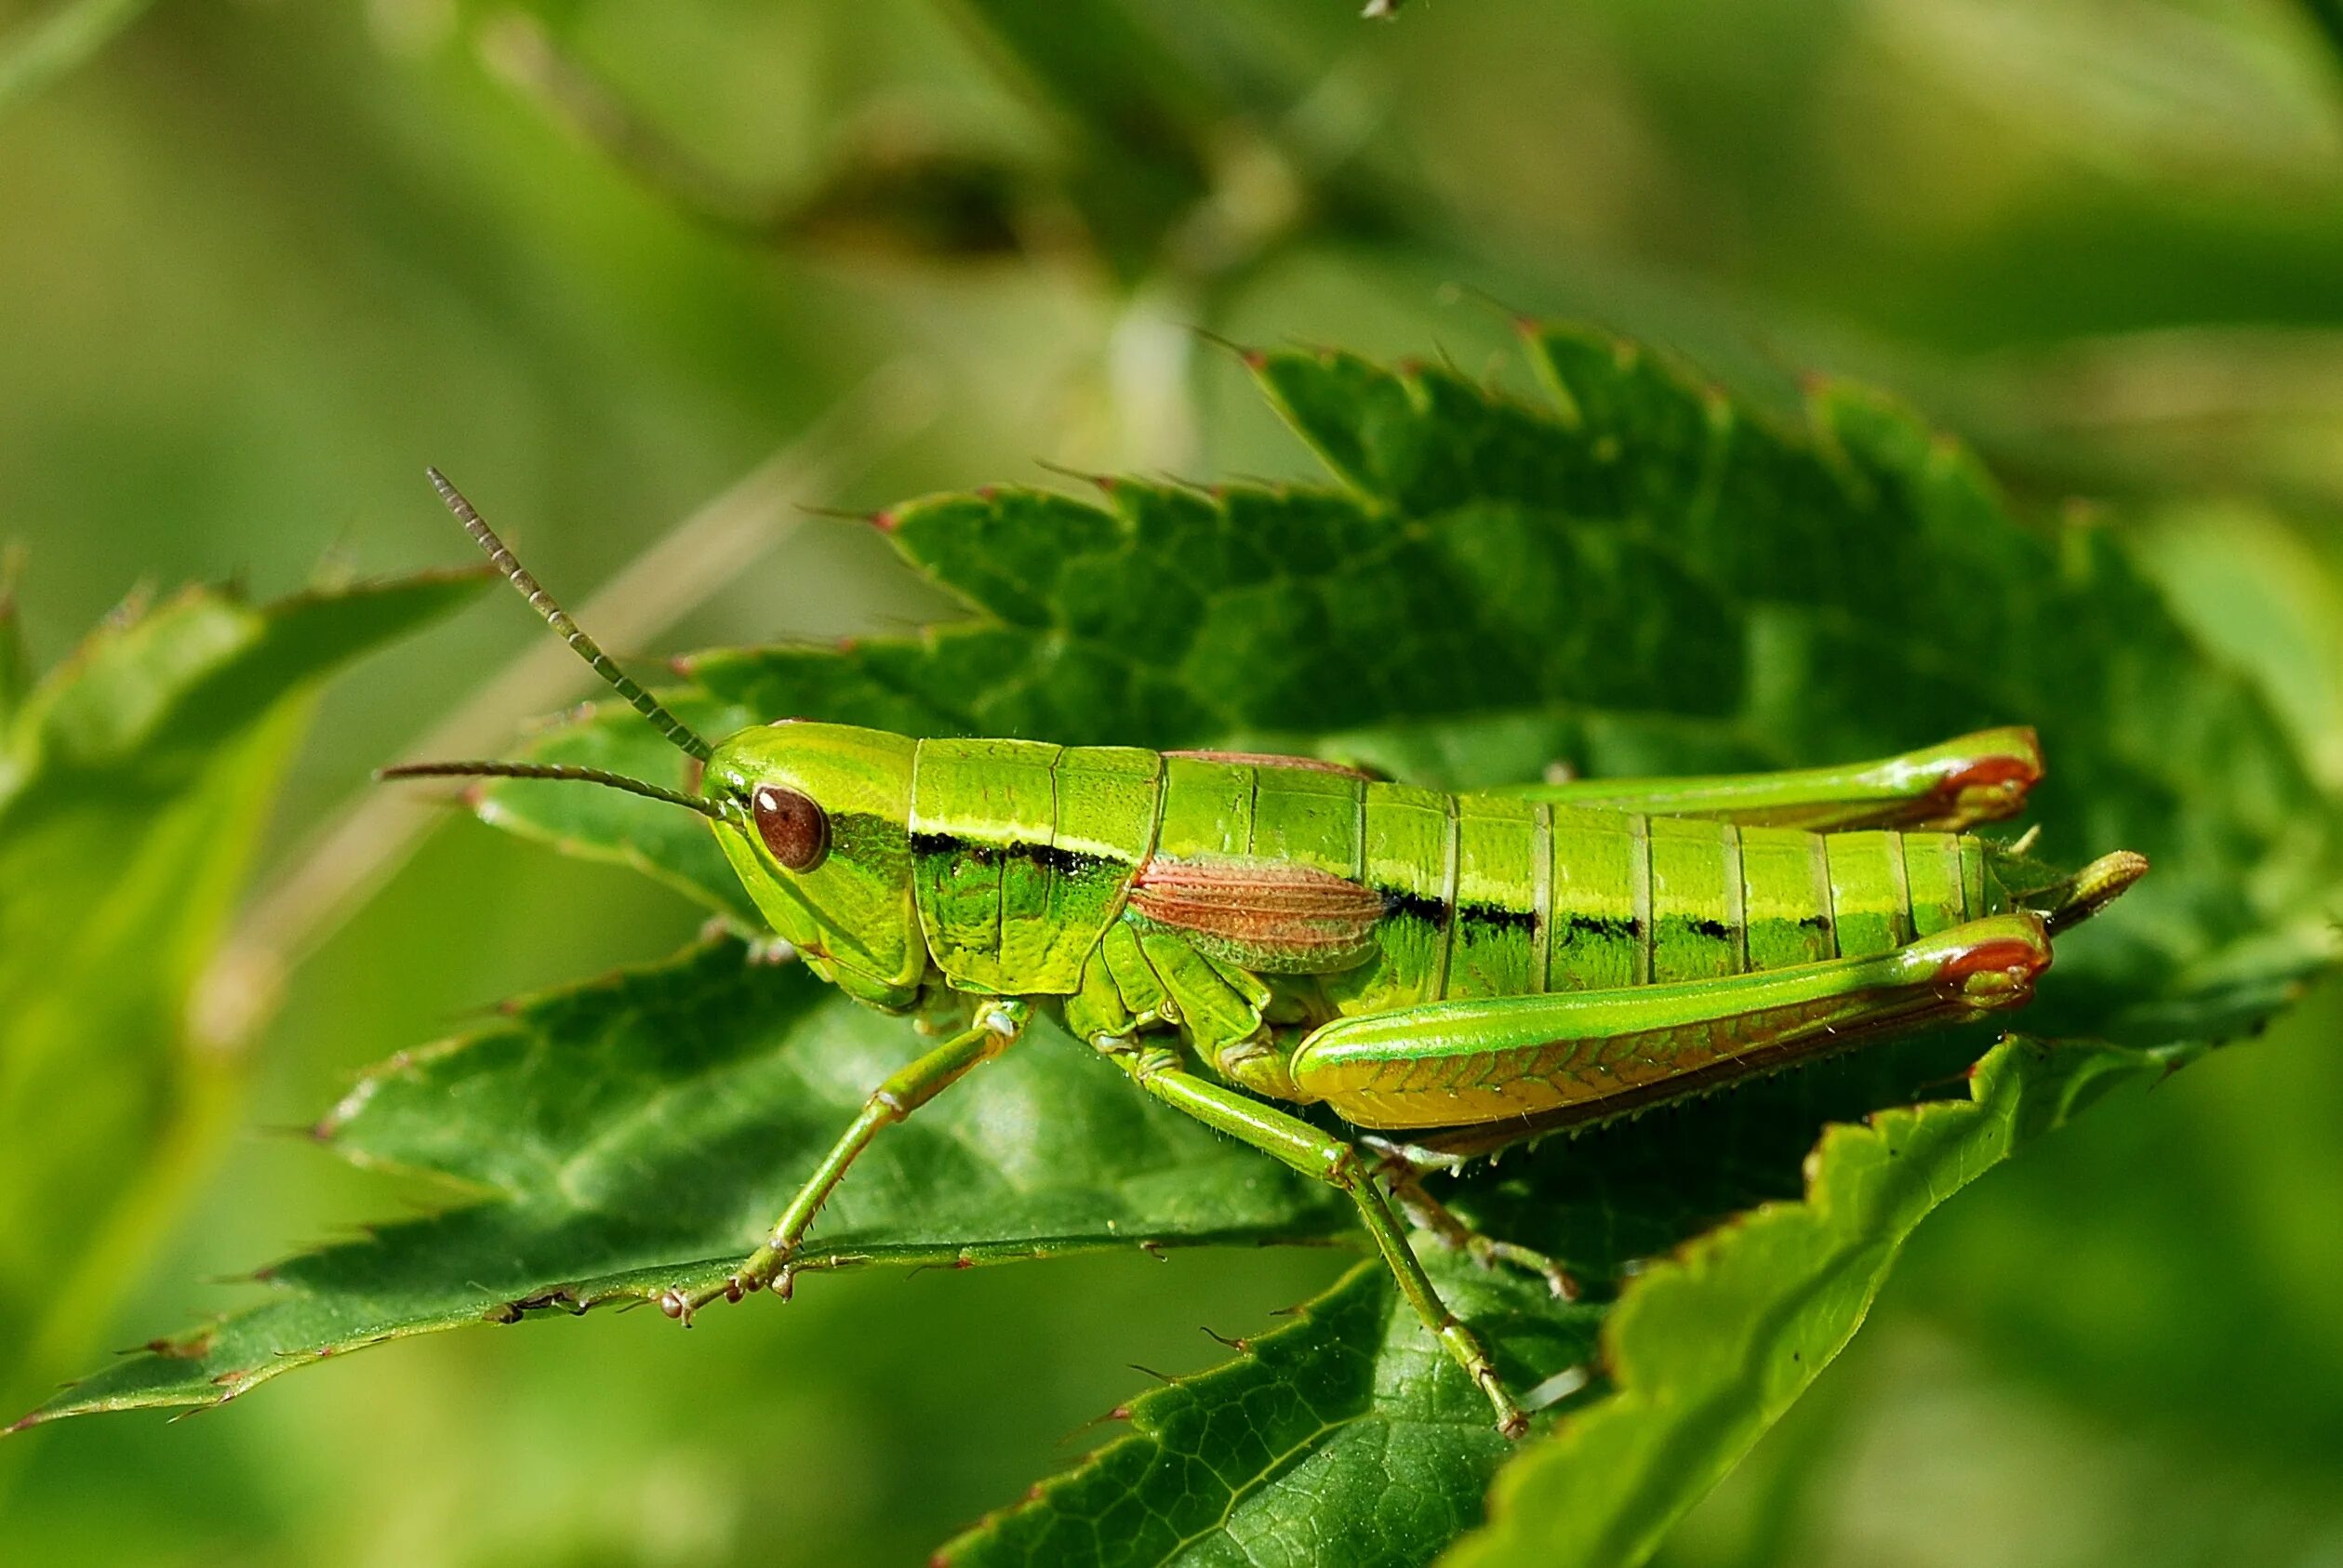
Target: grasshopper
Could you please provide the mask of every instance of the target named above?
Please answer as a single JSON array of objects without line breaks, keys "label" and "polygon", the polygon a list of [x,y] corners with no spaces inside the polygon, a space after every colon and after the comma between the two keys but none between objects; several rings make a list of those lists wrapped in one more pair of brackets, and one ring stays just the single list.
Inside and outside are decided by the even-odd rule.
[{"label": "grasshopper", "polygon": [[[581,781],[629,791],[703,815],[759,911],[816,973],[860,1003],[916,1018],[935,1043],[881,1084],[726,1285],[664,1303],[672,1316],[765,1288],[787,1296],[796,1254],[826,1201],[872,1139],[1015,1043],[1039,1010],[1114,1061],[1141,1091],[1348,1195],[1404,1297],[1516,1438],[1528,1421],[1473,1332],[1446,1308],[1414,1252],[1400,1215],[1481,1259],[1540,1271],[1559,1295],[1573,1287],[1553,1259],[1472,1232],[1425,1191],[1420,1173],[1904,1032],[2020,1006],[2052,960],[2051,937],[2117,896],[2148,870],[2142,856],[2118,851],[2061,880],[2009,878],[2007,852],[1965,830],[2018,812],[2043,764],[2031,730],[1999,728],[1871,764],[1734,777],[1560,782],[1484,792],[1444,794],[1308,757],[1058,745],[1032,739],[918,738],[834,724],[782,719],[709,743],[622,671],[551,598],[436,470],[440,496],[497,567],[600,675],[699,767],[690,792],[580,766],[480,762],[408,764],[382,777],[482,776]],[[1345,1138],[1287,1107],[1323,1106],[1363,1136]]]}]

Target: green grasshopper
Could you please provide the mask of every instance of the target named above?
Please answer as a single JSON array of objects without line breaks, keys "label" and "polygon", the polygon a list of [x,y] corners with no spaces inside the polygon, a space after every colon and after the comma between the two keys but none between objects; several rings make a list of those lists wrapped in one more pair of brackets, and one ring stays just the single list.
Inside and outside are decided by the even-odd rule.
[{"label": "green grasshopper", "polygon": [[[1567,782],[1458,795],[1420,789],[1311,758],[907,736],[788,719],[709,743],[615,666],[435,470],[431,479],[466,530],[559,634],[699,769],[691,793],[582,766],[476,762],[414,764],[383,774],[572,779],[630,791],[703,815],[758,910],[814,971],[860,1003],[916,1017],[937,1043],[875,1089],[755,1250],[722,1287],[662,1303],[675,1317],[766,1287],[786,1297],[797,1252],[825,1202],[872,1139],[1017,1041],[1037,1008],[1051,1012],[1157,1098],[1348,1195],[1409,1304],[1489,1400],[1502,1432],[1518,1437],[1528,1423],[1477,1337],[1445,1307],[1415,1254],[1397,1212],[1481,1259],[1533,1269],[1566,1296],[1568,1275],[1540,1254],[1475,1234],[1424,1191],[1420,1172],[1897,1034],[2021,1005],[2052,959],[2051,936],[2097,910],[2146,871],[2144,857],[2119,851],[2046,886],[2006,876],[2006,853],[1964,830],[2018,811],[2042,765],[2031,730],[1997,729],[1869,764],[1736,777]],[[1354,1143],[1283,1107],[1312,1104],[1376,1135]]]}]

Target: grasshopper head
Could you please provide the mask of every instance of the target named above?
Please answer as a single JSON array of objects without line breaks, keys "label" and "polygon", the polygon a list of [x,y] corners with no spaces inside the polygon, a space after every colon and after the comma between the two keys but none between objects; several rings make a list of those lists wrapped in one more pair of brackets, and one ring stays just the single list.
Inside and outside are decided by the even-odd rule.
[{"label": "grasshopper head", "polygon": [[568,780],[612,788],[688,809],[709,818],[724,850],[760,910],[817,972],[859,1000],[892,1008],[914,1003],[929,960],[914,906],[908,826],[914,741],[883,732],[792,720],[745,730],[713,746],[612,661],[522,565],[466,499],[433,469],[428,476],[459,523],[563,640],[675,747],[703,765],[698,794],[598,769],[569,764],[473,761],[412,764],[382,769],[378,777],[477,777]]},{"label": "grasshopper head", "polygon": [[721,809],[712,824],[722,847],[761,912],[821,973],[859,997],[901,1003],[916,987],[928,962],[914,904],[908,827],[914,741],[885,732],[803,721],[785,721],[741,731],[715,746],[706,764],[700,791]]}]

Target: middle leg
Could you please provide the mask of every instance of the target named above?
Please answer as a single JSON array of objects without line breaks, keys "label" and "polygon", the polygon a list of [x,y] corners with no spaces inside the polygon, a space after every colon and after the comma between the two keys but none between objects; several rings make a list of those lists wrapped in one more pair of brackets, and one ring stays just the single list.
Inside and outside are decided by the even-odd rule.
[{"label": "middle leg", "polygon": [[1565,1302],[1576,1301],[1581,1292],[1577,1281],[1559,1261],[1535,1250],[1483,1232],[1464,1220],[1431,1193],[1423,1182],[1421,1170],[1400,1148],[1371,1137],[1365,1143],[1379,1155],[1376,1174],[1389,1186],[1391,1198],[1411,1220],[1452,1249],[1462,1251],[1483,1269],[1508,1266],[1542,1278],[1556,1299]]}]

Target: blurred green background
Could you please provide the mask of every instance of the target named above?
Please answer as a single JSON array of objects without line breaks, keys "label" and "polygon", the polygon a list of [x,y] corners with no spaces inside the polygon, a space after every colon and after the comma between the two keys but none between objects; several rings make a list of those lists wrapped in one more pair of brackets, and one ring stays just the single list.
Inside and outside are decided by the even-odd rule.
[{"label": "blurred green background", "polygon": [[[23,618],[49,659],[140,581],[241,578],[273,595],[327,567],[372,574],[466,557],[419,475],[446,467],[565,598],[581,602],[714,497],[769,525],[772,548],[686,586],[620,652],[900,629],[939,610],[871,534],[793,503],[855,508],[1064,464],[1210,473],[1303,472],[1303,457],[1193,328],[1484,363],[1506,336],[1487,297],[1671,344],[1753,395],[1786,399],[1814,367],[1884,382],[1976,443],[2029,504],[2093,506],[2130,533],[2210,640],[2265,681],[2326,779],[2343,780],[2343,16],[2323,0],[1419,0],[1382,25],[1338,1],[568,0],[525,9],[451,0],[193,0],[63,6],[0,0],[0,533],[30,545]],[[163,1563],[900,1562],[1080,1453],[1142,1363],[1180,1371],[1335,1275],[1339,1256],[1112,1256],[961,1274],[837,1276],[782,1310],[714,1314],[689,1336],[642,1314],[432,1338],[310,1373],[184,1425],[141,1415],[62,1424],[0,1445],[0,1557]],[[2269,1032],[2050,1140],[1926,1225],[1857,1346],[1668,1547],[1670,1564],[2343,1564],[2343,1003],[2330,990]],[[243,1101],[168,1227],[118,1264],[119,1298],[89,1306],[91,1357],[243,1300],[227,1277],[318,1237],[446,1195],[346,1169],[295,1138],[365,1063],[436,1037],[500,997],[670,951],[698,917],[659,887],[449,818],[379,887],[330,899],[335,925],[235,1050]],[[288,787],[253,900],[259,921],[390,762],[544,634],[499,595],[338,684]],[[566,669],[473,743],[584,694]]]}]

